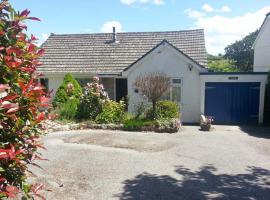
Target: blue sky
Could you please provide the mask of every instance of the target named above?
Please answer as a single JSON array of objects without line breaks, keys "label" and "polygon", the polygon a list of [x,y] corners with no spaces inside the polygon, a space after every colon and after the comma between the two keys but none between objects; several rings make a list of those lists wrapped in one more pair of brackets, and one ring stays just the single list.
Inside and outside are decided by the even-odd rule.
[{"label": "blue sky", "polygon": [[194,0],[103,0],[78,0],[74,1],[60,0],[12,0],[10,1],[17,10],[21,10],[27,8],[31,10],[31,15],[40,18],[42,22],[32,22],[28,23],[30,32],[36,35],[43,41],[51,33],[85,33],[110,32],[112,26],[116,26],[119,31],[160,31],[179,30],[197,28],[205,28],[207,52],[214,54],[222,53],[225,46],[251,32],[260,26],[267,12],[270,12],[270,0]]}]

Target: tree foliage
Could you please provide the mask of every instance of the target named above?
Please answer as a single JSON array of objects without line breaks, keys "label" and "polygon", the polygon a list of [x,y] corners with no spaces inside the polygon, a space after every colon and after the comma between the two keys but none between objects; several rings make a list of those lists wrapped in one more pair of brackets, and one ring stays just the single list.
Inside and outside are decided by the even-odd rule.
[{"label": "tree foliage", "polygon": [[153,72],[147,74],[138,76],[135,80],[134,85],[135,88],[138,89],[141,94],[142,95],[147,97],[152,103],[153,111],[153,112],[155,116],[156,110],[156,104],[159,98],[169,89],[170,85],[170,79],[165,73],[159,72]]},{"label": "tree foliage", "polygon": [[238,72],[239,70],[239,69],[235,67],[235,62],[232,60],[227,59],[225,58],[221,55],[216,56],[208,54],[208,67],[211,71],[216,72]]},{"label": "tree foliage", "polygon": [[66,74],[62,83],[58,89],[53,100],[53,106],[55,107],[60,106],[68,101],[70,97],[72,97],[78,99],[81,97],[82,93],[82,89],[80,85],[76,80],[71,73],[67,73],[69,74]]},{"label": "tree foliage", "polygon": [[36,67],[41,64],[37,59],[45,52],[36,46],[35,42],[36,38],[33,36],[29,37],[25,34],[26,26],[23,22],[28,19],[35,20],[39,19],[27,16],[31,13],[27,10],[20,12],[15,12],[7,0],[0,3],[0,60],[1,64],[0,71],[0,159],[0,199],[13,198],[20,192],[25,199],[30,199],[32,195],[39,196],[38,191],[43,185],[32,185],[27,182],[28,164],[37,165],[33,162],[38,159],[42,159],[37,152],[38,148],[42,146],[39,141],[40,134],[43,134],[43,128],[40,123],[46,118],[46,113],[39,110],[48,106],[49,100],[44,91],[44,88],[35,80],[40,77],[36,72]]},{"label": "tree foliage", "polygon": [[235,64],[239,71],[252,71],[253,65],[254,56],[254,52],[252,48],[252,46],[258,34],[259,30],[255,30],[257,31],[251,33],[245,37],[241,40],[237,41],[236,42],[232,44],[227,46],[225,49],[225,55],[224,57],[228,59],[236,61],[235,62]]}]

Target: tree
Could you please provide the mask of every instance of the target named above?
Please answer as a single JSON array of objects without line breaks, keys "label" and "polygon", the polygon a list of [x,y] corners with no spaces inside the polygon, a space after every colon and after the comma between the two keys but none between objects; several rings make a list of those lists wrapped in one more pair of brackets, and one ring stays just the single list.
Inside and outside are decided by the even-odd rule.
[{"label": "tree", "polygon": [[253,65],[254,56],[254,52],[252,48],[253,43],[254,43],[257,36],[259,32],[259,30],[255,30],[257,31],[251,33],[245,37],[241,40],[237,41],[236,42],[232,44],[227,46],[225,49],[225,55],[224,57],[228,59],[234,60],[237,68],[241,71],[252,71]]},{"label": "tree", "polygon": [[60,106],[68,101],[70,97],[74,97],[74,98],[78,99],[81,97],[82,93],[82,89],[78,82],[76,81],[72,75],[73,74],[67,73],[69,74],[66,74],[62,83],[58,89],[53,100],[53,106],[55,107]]},{"label": "tree", "polygon": [[235,64],[233,60],[230,60],[225,58],[221,55],[216,56],[208,54],[208,67],[211,71],[218,72],[235,72],[239,71],[239,69],[235,67]]},{"label": "tree", "polygon": [[154,73],[150,73],[143,75],[141,75],[136,78],[134,83],[134,87],[142,94],[140,95],[146,96],[152,103],[153,114],[155,115],[156,111],[156,104],[159,98],[169,89],[170,85],[170,79],[165,73],[159,72],[152,72]]},{"label": "tree", "polygon": [[40,135],[45,131],[40,123],[48,117],[44,111],[48,106],[49,99],[46,95],[40,83],[36,81],[40,76],[36,71],[36,67],[40,65],[39,58],[44,51],[37,46],[35,41],[38,40],[33,35],[30,37],[26,35],[25,31],[27,28],[24,21],[28,19],[33,20],[40,20],[29,16],[30,11],[26,10],[17,13],[11,6],[8,1],[1,1],[0,4],[0,69],[0,157],[0,199],[15,198],[18,193],[22,193],[23,199],[30,199],[33,195],[40,196],[37,192],[43,185],[31,185],[27,180],[28,164],[36,166],[35,161],[43,159],[37,151],[42,145],[39,140]]}]

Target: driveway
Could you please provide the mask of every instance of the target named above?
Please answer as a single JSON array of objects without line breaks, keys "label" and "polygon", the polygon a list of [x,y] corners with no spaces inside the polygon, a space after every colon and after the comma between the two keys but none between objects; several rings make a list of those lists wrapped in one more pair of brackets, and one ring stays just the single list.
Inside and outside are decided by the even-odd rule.
[{"label": "driveway", "polygon": [[214,132],[201,132],[197,126],[186,126],[179,134],[138,133],[110,131],[100,131],[96,130],[86,131],[59,132],[50,134],[44,137],[44,143],[48,150],[43,152],[44,157],[49,158],[49,162],[45,161],[39,162],[44,169],[33,169],[37,176],[34,180],[45,184],[47,190],[46,195],[47,199],[67,200],[72,199],[87,200],[120,199],[171,200],[182,199],[189,200],[222,199],[239,200],[270,199],[270,130],[262,128],[241,128],[234,126],[216,126]]}]

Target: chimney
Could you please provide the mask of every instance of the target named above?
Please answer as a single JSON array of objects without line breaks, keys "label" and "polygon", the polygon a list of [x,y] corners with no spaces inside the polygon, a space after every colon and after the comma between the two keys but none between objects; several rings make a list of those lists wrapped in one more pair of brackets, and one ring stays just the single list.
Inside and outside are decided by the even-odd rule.
[{"label": "chimney", "polygon": [[113,27],[113,41],[114,43],[117,42],[117,36],[116,29],[117,28]]}]

